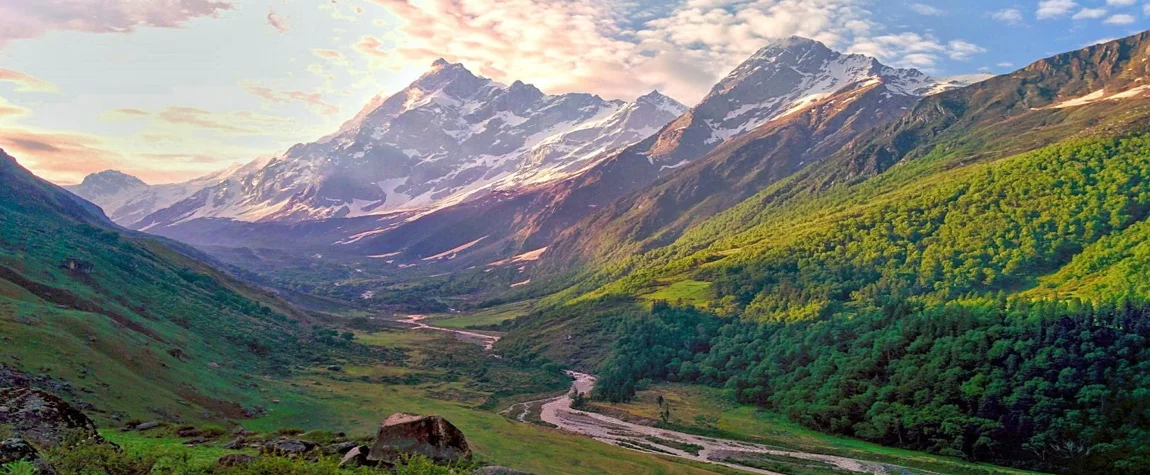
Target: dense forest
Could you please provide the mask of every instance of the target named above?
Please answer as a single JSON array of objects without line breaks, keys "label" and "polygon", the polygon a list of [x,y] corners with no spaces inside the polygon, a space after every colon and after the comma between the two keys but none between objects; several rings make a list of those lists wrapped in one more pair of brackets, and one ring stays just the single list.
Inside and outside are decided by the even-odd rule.
[{"label": "dense forest", "polygon": [[1150,473],[1150,335],[1150,304],[1127,302],[1099,305],[1075,301],[1065,302],[977,299],[937,306],[898,302],[847,317],[785,323],[723,318],[693,309],[656,303],[649,315],[632,321],[614,347],[614,356],[604,364],[596,396],[608,400],[626,400],[648,379],[701,383],[728,388],[740,401],[762,405],[820,431],[849,435],[890,445],[1039,470],[1072,473]]},{"label": "dense forest", "polygon": [[1150,257],[1146,219],[1150,209],[1150,136],[1076,139],[993,163],[968,166],[885,189],[867,189],[868,200],[855,200],[842,191],[798,203],[800,213],[777,208],[768,222],[727,234],[716,246],[620,281],[607,291],[637,294],[669,274],[709,283],[707,296],[690,307],[657,302],[649,313],[622,323],[610,358],[602,364],[597,398],[627,400],[647,380],[686,381],[726,387],[741,401],[763,405],[815,429],[909,448],[1048,471],[1150,473],[1150,362],[1146,270]]}]

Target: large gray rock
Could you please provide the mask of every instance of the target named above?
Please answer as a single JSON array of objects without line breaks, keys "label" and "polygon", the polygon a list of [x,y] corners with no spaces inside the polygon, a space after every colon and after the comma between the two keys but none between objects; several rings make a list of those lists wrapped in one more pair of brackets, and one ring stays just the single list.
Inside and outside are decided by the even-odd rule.
[{"label": "large gray rock", "polygon": [[84,414],[56,396],[39,390],[24,388],[0,388],[0,426],[9,426],[14,434],[44,448],[58,445],[74,434],[99,443],[106,442],[99,434],[93,421]]},{"label": "large gray rock", "polygon": [[437,463],[449,463],[471,459],[472,453],[464,434],[448,421],[440,416],[425,416],[401,413],[391,415],[382,422],[367,457],[368,462],[393,464],[403,456],[414,455],[426,456]]},{"label": "large gray rock", "polygon": [[287,457],[296,457],[308,455],[319,448],[318,444],[310,441],[282,437],[266,442],[261,448],[261,453],[278,456]]},{"label": "large gray rock", "polygon": [[0,441],[0,467],[9,464],[17,462],[28,462],[35,466],[38,474],[45,475],[54,475],[58,472],[44,461],[37,450],[25,440],[17,438],[12,438],[6,440]]}]

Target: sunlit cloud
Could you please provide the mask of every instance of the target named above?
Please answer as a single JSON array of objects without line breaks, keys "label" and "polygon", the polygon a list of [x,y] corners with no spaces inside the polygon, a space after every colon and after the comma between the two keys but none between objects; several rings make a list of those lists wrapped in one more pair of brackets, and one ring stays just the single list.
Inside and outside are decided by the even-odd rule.
[{"label": "sunlit cloud", "polygon": [[1136,19],[1134,16],[1127,14],[1118,14],[1111,16],[1104,21],[1105,24],[1118,25],[1128,25],[1134,23]]},{"label": "sunlit cloud", "polygon": [[43,132],[21,129],[6,128],[0,130],[0,147],[18,159],[25,167],[34,168],[37,174],[52,181],[61,182],[78,182],[88,174],[112,168],[121,162],[122,156],[114,151],[108,150],[101,139],[87,135],[67,133]]},{"label": "sunlit cloud", "polygon": [[10,40],[34,38],[53,30],[66,30],[99,33],[129,33],[140,27],[173,28],[183,26],[188,20],[199,17],[215,17],[222,11],[234,8],[230,1],[214,0],[5,0],[0,3],[0,48]]},{"label": "sunlit cloud", "polygon": [[260,85],[250,82],[243,82],[242,85],[246,91],[272,103],[282,103],[286,104],[295,103],[302,103],[318,114],[323,115],[333,115],[339,112],[339,107],[331,103],[324,101],[322,93],[293,90],[279,90]]},{"label": "sunlit cloud", "polygon": [[22,72],[0,68],[0,82],[9,82],[17,85],[16,92],[58,92],[57,86],[49,82]]},{"label": "sunlit cloud", "polygon": [[10,103],[7,99],[0,97],[0,121],[25,116],[31,113],[29,109]]},{"label": "sunlit cloud", "polygon": [[991,14],[992,19],[1012,25],[1018,24],[1023,21],[1023,14],[1021,10],[1014,8],[1009,8],[997,11],[996,11]]}]

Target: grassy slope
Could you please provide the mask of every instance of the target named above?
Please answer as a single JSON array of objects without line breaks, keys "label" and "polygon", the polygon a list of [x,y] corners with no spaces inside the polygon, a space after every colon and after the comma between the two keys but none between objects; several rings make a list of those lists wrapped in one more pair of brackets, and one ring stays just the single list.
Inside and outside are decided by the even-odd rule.
[{"label": "grassy slope", "polygon": [[[31,374],[44,374],[75,386],[61,396],[93,405],[96,420],[163,417],[196,420],[243,417],[243,409],[269,405],[269,393],[290,390],[285,386],[269,382],[265,392],[250,383],[250,375],[264,373],[301,356],[300,342],[310,337],[302,315],[267,292],[249,286],[201,262],[179,248],[148,238],[123,233],[109,224],[97,209],[76,201],[64,191],[32,176],[7,156],[0,154],[0,285],[0,336],[5,347],[0,363]],[[66,259],[80,259],[94,266],[89,274],[71,272],[59,267]]]}]

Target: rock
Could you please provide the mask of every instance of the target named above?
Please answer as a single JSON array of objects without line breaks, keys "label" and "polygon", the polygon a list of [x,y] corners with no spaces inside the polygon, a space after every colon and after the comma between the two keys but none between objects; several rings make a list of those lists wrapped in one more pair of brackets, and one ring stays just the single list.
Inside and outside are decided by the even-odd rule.
[{"label": "rock", "polygon": [[67,258],[61,263],[60,267],[76,274],[85,275],[90,274],[94,268],[92,263],[82,260],[74,258]]},{"label": "rock", "polygon": [[395,413],[383,421],[367,457],[368,461],[395,464],[402,456],[416,454],[425,456],[438,463],[452,463],[462,460],[470,460],[472,454],[465,437],[455,426],[440,416],[425,416],[400,413]]},{"label": "rock", "polygon": [[359,446],[358,442],[350,441],[331,444],[324,447],[323,452],[327,455],[343,454],[354,448]]},{"label": "rock", "polygon": [[18,438],[13,438],[0,441],[0,467],[11,463],[24,461],[32,463],[36,468],[38,474],[45,475],[56,475],[56,470],[44,461],[37,450],[29,443],[26,440]]},{"label": "rock", "polygon": [[196,437],[184,442],[184,446],[195,446],[204,444],[210,441],[210,439],[203,437]]},{"label": "rock", "polygon": [[331,365],[327,367],[327,370],[333,372],[342,372],[343,370],[342,366],[336,365]]},{"label": "rock", "polygon": [[144,422],[135,426],[133,429],[140,432],[147,431],[154,428],[158,427],[162,424],[157,421],[147,421],[149,422]]},{"label": "rock", "polygon": [[279,456],[292,457],[303,456],[317,449],[319,445],[310,441],[295,439],[290,439],[285,437],[281,437],[267,442],[261,447],[261,453]]},{"label": "rock", "polygon": [[366,446],[355,446],[346,453],[339,464],[340,468],[350,467],[365,466],[371,465],[367,458],[367,455],[370,449]]},{"label": "rock", "polygon": [[472,472],[472,475],[533,475],[529,472],[520,471],[499,466],[488,466],[477,469]]},{"label": "rock", "polygon": [[244,436],[238,436],[237,438],[230,442],[224,445],[223,448],[228,449],[240,449],[244,447],[247,441]]},{"label": "rock", "polygon": [[259,458],[254,456],[245,454],[228,454],[217,459],[217,464],[223,467],[236,467],[250,464],[255,462]]},{"label": "rock", "polygon": [[178,437],[185,438],[199,437],[201,435],[201,431],[195,427],[185,426],[177,429],[176,434]]},{"label": "rock", "polygon": [[63,442],[65,438],[74,433],[78,433],[96,442],[101,443],[106,442],[99,434],[93,421],[84,414],[56,396],[39,390],[24,388],[0,388],[0,426],[8,426],[14,434],[36,445],[44,447],[53,447]]}]

